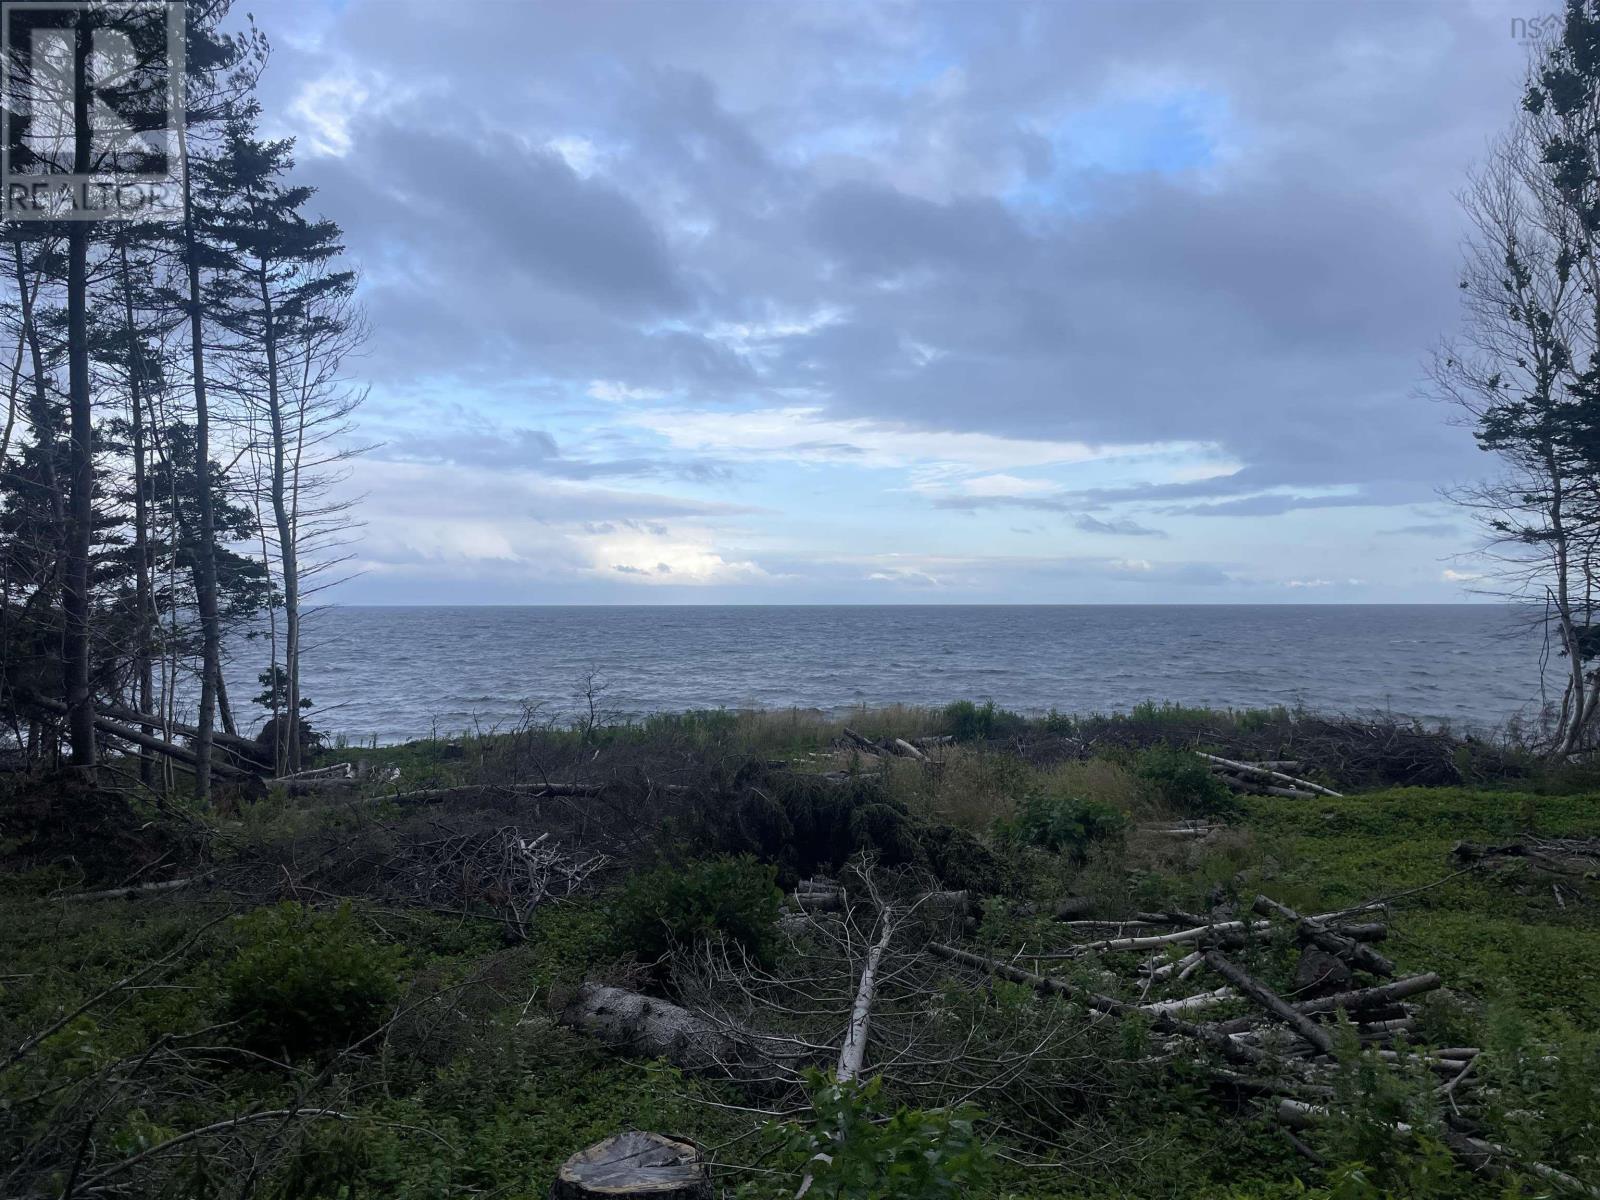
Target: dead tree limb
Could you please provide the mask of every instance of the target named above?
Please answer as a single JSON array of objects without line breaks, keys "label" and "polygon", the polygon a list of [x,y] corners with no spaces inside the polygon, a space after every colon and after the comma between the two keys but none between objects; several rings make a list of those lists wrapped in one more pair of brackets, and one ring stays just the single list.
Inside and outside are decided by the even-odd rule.
[{"label": "dead tree limb", "polygon": [[1276,1019],[1288,1026],[1323,1054],[1332,1055],[1333,1043],[1327,1032],[1308,1017],[1298,1012],[1289,1004],[1224,956],[1221,952],[1213,950],[1205,953],[1204,960],[1209,968],[1223,978]]}]

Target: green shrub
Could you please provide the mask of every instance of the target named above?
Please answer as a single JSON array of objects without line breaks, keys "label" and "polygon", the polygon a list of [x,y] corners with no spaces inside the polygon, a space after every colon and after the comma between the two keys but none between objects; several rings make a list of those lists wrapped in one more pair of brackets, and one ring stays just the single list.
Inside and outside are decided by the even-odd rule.
[{"label": "green shrub", "polygon": [[1022,715],[997,707],[991,699],[980,705],[966,699],[948,704],[943,711],[941,724],[943,732],[952,736],[958,742],[976,742],[1016,735],[1026,731],[1029,722]]},{"label": "green shrub", "polygon": [[[811,1124],[787,1123],[769,1126],[765,1136],[813,1178],[808,1194],[822,1200],[934,1200],[984,1194],[983,1186],[993,1173],[993,1160],[973,1124],[983,1115],[975,1109],[931,1110],[900,1107],[891,1111],[881,1098],[882,1079],[841,1084],[817,1072],[807,1075],[814,1115]],[[739,1191],[741,1197],[771,1194],[756,1183]]]},{"label": "green shrub", "polygon": [[347,903],[332,913],[320,913],[289,901],[242,917],[235,923],[243,945],[224,975],[225,1013],[240,1026],[244,1045],[266,1054],[294,1056],[346,1048],[377,1030],[387,1018],[398,993],[397,975],[402,961],[398,949],[378,944],[362,929]]},{"label": "green shrub", "polygon": [[613,929],[620,947],[648,960],[661,958],[676,945],[688,945],[712,935],[724,935],[758,959],[768,958],[775,946],[774,932],[781,898],[776,882],[776,869],[747,856],[700,860],[681,867],[665,866],[630,877],[613,911]]},{"label": "green shrub", "polygon": [[1014,819],[1001,825],[1001,833],[1011,841],[1044,849],[1054,853],[1064,853],[1079,863],[1086,860],[1089,848],[1095,843],[1121,837],[1127,826],[1127,819],[1121,811],[1109,805],[1077,798],[1042,795],[1035,793],[1023,799]]},{"label": "green shrub", "polygon": [[1232,793],[1224,783],[1210,772],[1203,760],[1193,753],[1164,747],[1157,747],[1140,752],[1134,771],[1149,799],[1181,815],[1197,817],[1231,815],[1237,811],[1237,803]]}]

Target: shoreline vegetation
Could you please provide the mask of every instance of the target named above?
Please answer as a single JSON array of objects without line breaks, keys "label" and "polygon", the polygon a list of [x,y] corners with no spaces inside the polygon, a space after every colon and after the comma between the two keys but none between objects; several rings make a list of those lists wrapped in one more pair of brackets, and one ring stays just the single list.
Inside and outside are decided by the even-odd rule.
[{"label": "shoreline vegetation", "polygon": [[587,1196],[619,1178],[662,1196],[817,1197],[1439,1197],[1600,1194],[1599,775],[1518,748],[1390,719],[1141,704],[1125,715],[1024,717],[984,703],[852,711],[688,712],[617,722],[594,694],[576,719],[370,749],[321,748],[291,777],[261,769],[218,777],[207,803],[139,788],[137,756],[107,756],[96,785],[71,772],[0,779],[0,1194],[22,1196]]}]

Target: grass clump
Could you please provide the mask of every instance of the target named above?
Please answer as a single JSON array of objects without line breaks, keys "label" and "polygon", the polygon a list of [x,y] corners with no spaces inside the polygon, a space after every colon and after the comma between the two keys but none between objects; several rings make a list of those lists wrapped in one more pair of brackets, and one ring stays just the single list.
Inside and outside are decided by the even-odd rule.
[{"label": "grass clump", "polygon": [[664,957],[676,946],[686,946],[709,937],[723,936],[739,945],[758,960],[769,960],[775,948],[775,929],[782,895],[776,885],[777,869],[746,855],[702,860],[679,866],[668,865],[634,875],[627,881],[613,911],[613,929],[620,947],[650,961]]},{"label": "grass clump", "polygon": [[238,918],[236,926],[243,946],[224,974],[224,1011],[239,1025],[245,1046],[263,1053],[291,1058],[346,1048],[375,1032],[387,1019],[397,997],[401,955],[398,949],[377,943],[362,929],[348,903],[331,913],[321,913],[288,901]]}]

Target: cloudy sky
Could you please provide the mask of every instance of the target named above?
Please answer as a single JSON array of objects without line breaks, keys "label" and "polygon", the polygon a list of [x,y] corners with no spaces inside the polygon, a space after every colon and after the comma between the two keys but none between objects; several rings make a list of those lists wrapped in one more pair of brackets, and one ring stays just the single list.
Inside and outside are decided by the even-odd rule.
[{"label": "cloudy sky", "polygon": [[250,6],[275,45],[263,97],[273,135],[292,135],[317,207],[346,227],[374,334],[358,372],[372,384],[362,432],[382,445],[357,468],[366,526],[347,602],[442,603],[1453,601],[1469,598],[1472,533],[1437,493],[1492,466],[1419,390],[1427,350],[1456,323],[1457,191],[1488,140],[1513,114],[1526,52],[1512,26],[1544,9],[1460,1],[1186,3],[514,3],[485,0],[283,0]]}]

